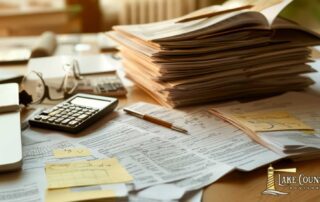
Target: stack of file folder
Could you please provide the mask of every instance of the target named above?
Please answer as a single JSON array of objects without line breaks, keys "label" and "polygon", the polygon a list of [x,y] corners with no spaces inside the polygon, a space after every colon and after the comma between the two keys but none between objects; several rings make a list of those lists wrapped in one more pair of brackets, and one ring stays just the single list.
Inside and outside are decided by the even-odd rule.
[{"label": "stack of file folder", "polygon": [[118,44],[122,55],[126,73],[128,77],[162,104],[167,106],[176,107],[246,97],[269,95],[292,90],[303,89],[314,83],[308,76],[302,75],[314,71],[308,64],[310,60],[310,51],[308,47],[320,44],[320,39],[319,35],[277,15],[291,0],[271,1],[262,3],[258,1],[228,1],[222,5],[208,7],[176,19],[148,24],[115,26],[113,31],[107,33]]},{"label": "stack of file folder", "polygon": [[300,160],[319,158],[320,154],[320,132],[319,128],[320,120],[320,109],[319,107],[320,97],[306,93],[296,92],[290,92],[285,94],[266,99],[245,103],[233,104],[228,106],[211,108],[210,111],[215,115],[227,121],[242,130],[253,139],[257,142],[285,157],[289,157],[293,159]]}]

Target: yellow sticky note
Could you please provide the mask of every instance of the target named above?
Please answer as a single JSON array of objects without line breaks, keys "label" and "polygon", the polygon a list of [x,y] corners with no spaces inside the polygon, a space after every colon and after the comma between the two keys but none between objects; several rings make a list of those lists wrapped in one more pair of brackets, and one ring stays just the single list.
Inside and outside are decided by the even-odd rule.
[{"label": "yellow sticky note", "polygon": [[117,159],[113,158],[109,159],[99,160],[86,161],[82,161],[66,163],[51,163],[46,165],[46,174],[48,186],[48,189],[52,189],[72,187],[81,186],[102,184],[115,183],[123,183],[132,181],[133,179],[126,170],[126,169],[121,166]]},{"label": "yellow sticky note", "polygon": [[113,190],[95,190],[89,191],[75,192],[71,190],[73,189],[68,188],[64,188],[62,189],[47,190],[46,195],[46,202],[58,202],[56,201],[62,202],[81,201],[85,201],[89,200],[100,199],[115,198],[116,196]]},{"label": "yellow sticky note", "polygon": [[77,157],[90,156],[91,154],[90,150],[86,148],[66,148],[64,149],[57,149],[53,151],[54,157],[58,158],[62,158]]},{"label": "yellow sticky note", "polygon": [[255,112],[239,114],[233,114],[233,115],[237,120],[241,124],[256,132],[269,131],[293,130],[314,130],[313,128],[307,125],[289,113],[284,111],[258,111],[260,112]]}]

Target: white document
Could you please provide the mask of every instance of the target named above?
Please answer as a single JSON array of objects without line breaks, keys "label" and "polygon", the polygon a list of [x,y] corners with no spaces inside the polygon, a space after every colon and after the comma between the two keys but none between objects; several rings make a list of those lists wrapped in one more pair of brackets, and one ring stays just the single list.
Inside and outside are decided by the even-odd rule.
[{"label": "white document", "polygon": [[185,193],[185,189],[178,187],[177,187],[173,184],[159,184],[161,185],[156,185],[152,187],[147,188],[137,193],[138,198],[139,197],[152,199],[168,201],[169,200],[176,200],[182,198],[182,197]]},{"label": "white document", "polygon": [[187,193],[181,200],[181,201],[186,202],[201,202],[202,200],[203,190],[201,189],[202,190],[198,190]]},{"label": "white document", "polygon": [[[105,156],[110,157],[115,157],[119,159],[121,163],[129,172],[134,178],[135,189],[141,189],[152,185],[179,180],[195,175],[202,170],[213,169],[218,163],[209,160],[201,156],[196,154],[188,149],[167,140],[165,140],[160,136],[142,129],[132,126],[123,122],[114,121],[114,122],[107,125],[103,130],[99,130],[98,134],[86,138],[80,141],[79,144],[96,150]],[[119,119],[123,120],[125,115],[121,115]]]},{"label": "white document", "polygon": [[233,170],[234,168],[230,166],[219,164],[209,171],[204,171],[200,173],[195,176],[179,181],[168,184],[154,185],[156,186],[149,187],[137,193],[137,196],[144,198],[147,198],[157,200],[175,200],[179,199],[183,197],[187,201],[192,196],[190,196],[194,191],[202,188],[211,184]]},{"label": "white document", "polygon": [[[4,176],[0,178],[0,202],[41,202],[45,201],[45,194],[47,185],[45,175],[44,168],[39,168],[41,169],[24,170],[20,172],[9,173]],[[89,191],[112,190],[115,194],[116,197],[126,197],[128,193],[127,189],[125,184],[104,184],[100,185],[90,186],[77,187],[69,188],[71,192],[79,193]]]},{"label": "white document", "polygon": [[44,170],[42,169],[34,169],[36,170],[8,173],[5,175],[1,176],[0,181],[0,202],[24,202],[29,201],[36,202],[40,202],[44,201],[44,195],[46,186]]},{"label": "white document", "polygon": [[22,140],[22,145],[25,146],[32,145],[44,142],[50,141],[50,139],[43,134],[31,129],[27,129],[23,131],[21,136]]},{"label": "white document", "polygon": [[139,127],[151,132],[177,145],[181,145],[210,160],[223,163],[237,168],[237,169],[249,171],[261,166],[282,158],[281,156],[255,142],[240,130],[230,124],[225,122],[218,118],[217,118],[207,111],[208,107],[202,107],[185,109],[184,111],[167,109],[159,106],[143,103],[139,103],[129,107],[137,111],[152,115],[165,120],[172,122],[176,125],[188,130],[190,135],[183,135],[170,129],[150,123],[146,121],[129,116],[125,119],[121,118],[121,122],[126,122],[131,125]]},{"label": "white document", "polygon": [[[159,40],[169,38],[175,39],[181,36],[187,35],[206,28],[215,26],[216,29],[220,27],[222,30],[237,24],[247,23],[247,19],[243,18],[238,21],[237,17],[243,15],[250,15],[250,11],[255,11],[260,13],[264,16],[268,23],[272,23],[277,15],[293,0],[285,0],[278,2],[279,1],[270,4],[269,7],[261,10],[249,9],[241,10],[223,14],[207,18],[200,19],[182,23],[176,23],[180,20],[184,18],[184,17],[169,20],[153,23],[137,25],[129,25],[115,26],[114,29],[118,31],[122,31],[131,33],[133,35],[146,41]],[[258,7],[262,6],[266,3],[262,1],[258,2],[259,1],[252,3]],[[252,4],[249,2],[239,1],[239,6],[243,6]],[[233,19],[227,23],[220,23],[231,18]],[[255,15],[256,19],[249,19],[252,20],[256,20],[257,23],[261,23]],[[212,8],[218,7],[215,4]],[[210,10],[210,7],[207,7],[206,10]],[[198,10],[193,13],[199,12]],[[233,2],[227,2],[228,4]]]},{"label": "white document", "polygon": [[[129,172],[134,178],[135,189],[141,189],[150,186],[186,179],[200,174],[207,177],[204,179],[193,178],[189,185],[187,181],[182,187],[188,190],[198,189],[210,183],[229,172],[235,168],[248,171],[256,168],[281,158],[279,155],[254,142],[248,137],[236,128],[216,118],[205,110],[208,108],[195,108],[191,109],[187,112],[163,108],[159,106],[143,103],[139,103],[131,107],[140,112],[148,113],[160,118],[172,121],[177,125],[187,129],[189,132],[189,136],[151,123],[123,113],[114,119],[105,126],[99,129],[91,135],[80,139],[79,144],[96,150],[105,156],[110,157],[117,157],[121,163]],[[212,175],[212,178],[208,178],[208,175]]]},{"label": "white document", "polygon": [[59,162],[67,162],[81,160],[94,160],[98,158],[102,158],[102,156],[98,153],[94,153],[94,150],[90,151],[93,153],[90,156],[76,157],[60,159],[55,157],[53,153],[53,150],[57,149],[72,148],[78,148],[82,146],[75,144],[77,143],[71,143],[71,141],[65,141],[67,140],[63,141],[48,141],[35,144],[33,144],[27,145],[23,147],[23,170],[33,169],[38,168],[44,168],[46,163]]},{"label": "white document", "polygon": [[[256,143],[236,128],[216,118],[206,111],[207,107],[178,110],[167,109],[159,106],[145,103],[138,103],[130,107],[140,112],[146,113],[173,122],[189,131],[188,135],[180,133],[120,112],[111,122],[110,117],[106,117],[107,122],[98,123],[94,130],[86,131],[76,138],[61,135],[57,132],[48,133],[43,139],[34,129],[27,129],[23,134],[29,138],[25,143],[23,150],[25,154],[23,172],[38,168],[43,168],[45,163],[58,161],[53,155],[52,150],[60,148],[85,147],[94,152],[92,156],[72,158],[67,160],[91,160],[99,158],[117,157],[121,163],[134,178],[134,190],[146,189],[135,195],[135,199],[142,198],[148,201],[156,201],[164,199],[162,195],[157,198],[156,194],[171,189],[172,193],[166,197],[174,200],[178,199],[192,191],[200,189],[212,183],[234,169],[251,170],[280,158],[280,156]],[[59,163],[65,161],[60,159]]]}]

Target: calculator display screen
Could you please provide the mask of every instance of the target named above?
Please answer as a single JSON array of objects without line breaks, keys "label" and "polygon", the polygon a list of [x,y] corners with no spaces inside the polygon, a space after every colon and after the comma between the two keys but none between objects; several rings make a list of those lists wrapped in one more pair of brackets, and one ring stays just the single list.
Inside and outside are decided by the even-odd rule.
[{"label": "calculator display screen", "polygon": [[72,105],[73,104],[89,107],[102,109],[103,108],[109,105],[110,103],[107,101],[95,99],[86,98],[82,97],[77,97],[71,100]]}]

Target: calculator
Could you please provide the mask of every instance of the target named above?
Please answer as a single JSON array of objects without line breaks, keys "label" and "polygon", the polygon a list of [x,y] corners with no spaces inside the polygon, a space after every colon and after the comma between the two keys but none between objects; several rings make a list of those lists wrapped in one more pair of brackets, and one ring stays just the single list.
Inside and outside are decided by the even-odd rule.
[{"label": "calculator", "polygon": [[80,93],[73,96],[67,100],[49,109],[43,111],[29,120],[30,126],[38,127],[57,130],[73,133],[76,133],[84,129],[89,126],[97,120],[107,114],[111,112],[115,109],[118,104],[118,100],[116,98],[101,96]]},{"label": "calculator", "polygon": [[120,78],[115,74],[109,75],[111,74],[103,74],[105,75],[84,76],[83,79],[79,80],[77,84],[77,89],[76,87],[75,92],[82,93],[86,93],[100,95],[115,97],[122,97],[126,96],[127,92],[127,91],[122,82]]}]

